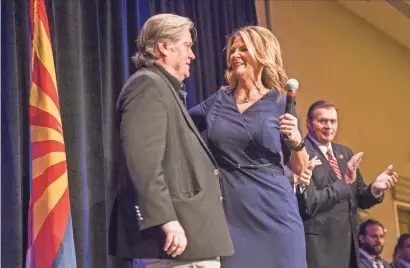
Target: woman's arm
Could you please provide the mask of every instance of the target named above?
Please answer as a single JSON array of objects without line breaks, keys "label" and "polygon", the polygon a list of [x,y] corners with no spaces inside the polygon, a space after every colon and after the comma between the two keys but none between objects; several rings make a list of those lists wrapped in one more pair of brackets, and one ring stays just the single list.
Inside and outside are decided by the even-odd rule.
[{"label": "woman's arm", "polygon": [[216,99],[217,94],[221,94],[218,91],[205,100],[200,103],[189,110],[189,113],[196,126],[200,132],[201,132],[207,129],[206,116],[207,114],[214,104]]}]

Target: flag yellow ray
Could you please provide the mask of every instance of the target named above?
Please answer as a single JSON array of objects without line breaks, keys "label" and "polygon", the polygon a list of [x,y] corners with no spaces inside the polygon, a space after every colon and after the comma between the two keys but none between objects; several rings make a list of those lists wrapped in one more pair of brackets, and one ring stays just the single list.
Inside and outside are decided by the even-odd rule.
[{"label": "flag yellow ray", "polygon": [[32,126],[30,127],[31,131],[31,141],[34,142],[41,141],[54,140],[64,144],[64,140],[62,134],[57,131],[51,128],[45,127],[36,126]]},{"label": "flag yellow ray", "polygon": [[57,107],[51,98],[40,89],[39,89],[37,85],[33,83],[31,88],[30,99],[30,104],[37,108],[38,108],[49,113],[59,122],[61,127],[61,117],[59,111]]},{"label": "flag yellow ray", "polygon": [[38,176],[39,176],[43,174],[47,168],[54,165],[64,161],[66,160],[66,157],[65,152],[50,152],[43,156],[36,159],[32,161],[32,177],[34,181]]},{"label": "flag yellow ray", "polygon": [[68,184],[67,171],[55,181],[49,185],[42,195],[32,206],[32,213],[37,217],[33,217],[33,241],[34,241],[41,228],[41,227],[49,214],[63,195],[66,190],[67,190]]}]

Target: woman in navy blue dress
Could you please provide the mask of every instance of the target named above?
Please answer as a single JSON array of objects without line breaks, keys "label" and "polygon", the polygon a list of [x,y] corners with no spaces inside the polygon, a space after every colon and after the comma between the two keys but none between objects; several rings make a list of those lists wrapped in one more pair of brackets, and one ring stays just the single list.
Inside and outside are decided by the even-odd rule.
[{"label": "woman in navy blue dress", "polygon": [[[249,26],[238,30],[227,40],[227,67],[226,76],[229,86],[220,90],[189,112],[201,131],[206,130],[207,139],[211,150],[220,167],[226,216],[235,248],[235,256],[222,258],[222,268],[306,268],[304,233],[303,225],[298,212],[297,201],[292,187],[284,173],[283,160],[295,174],[300,174],[308,165],[308,158],[298,126],[296,113],[285,114],[285,98],[284,89],[287,78],[283,66],[279,44],[273,34],[265,28],[257,26]],[[287,135],[289,142],[284,142],[280,134]]]}]

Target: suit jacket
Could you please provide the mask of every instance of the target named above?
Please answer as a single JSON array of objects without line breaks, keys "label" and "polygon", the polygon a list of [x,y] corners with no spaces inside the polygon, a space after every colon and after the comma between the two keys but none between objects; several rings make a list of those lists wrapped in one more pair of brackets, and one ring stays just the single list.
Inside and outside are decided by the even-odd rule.
[{"label": "suit jacket", "polygon": [[127,258],[170,258],[163,250],[165,236],[160,226],[168,222],[178,220],[184,228],[188,243],[187,247],[183,254],[175,258],[179,260],[194,260],[232,255],[234,251],[223,209],[219,172],[215,161],[198,132],[169,77],[165,70],[155,65],[138,70],[125,84],[120,94],[117,105],[120,127],[122,165],[116,198],[111,215],[109,241],[109,254]]},{"label": "suit jacket", "polygon": [[[374,268],[373,265],[373,264],[369,258],[360,252],[360,263],[359,268]],[[387,262],[383,260],[380,261],[383,263],[383,268],[392,268],[390,264]]]},{"label": "suit jacket", "polygon": [[391,263],[391,268],[395,267],[398,268],[407,268],[403,262],[400,262],[397,266],[393,266]]},{"label": "suit jacket", "polygon": [[[306,149],[311,158],[316,155],[322,161],[322,165],[315,167],[311,178],[311,183],[303,192],[297,191],[297,197],[301,216],[304,222],[308,267],[317,268],[335,268],[358,267],[359,259],[357,235],[357,225],[356,221],[357,213],[357,208],[365,209],[369,208],[382,201],[383,196],[377,199],[372,194],[369,186],[365,184],[359,170],[357,172],[357,179],[353,184],[349,185],[343,180],[339,180],[336,175],[325,156],[309,136],[305,138]],[[353,155],[352,151],[346,147],[332,142],[333,152],[338,162],[342,175],[346,174],[347,163]]]}]

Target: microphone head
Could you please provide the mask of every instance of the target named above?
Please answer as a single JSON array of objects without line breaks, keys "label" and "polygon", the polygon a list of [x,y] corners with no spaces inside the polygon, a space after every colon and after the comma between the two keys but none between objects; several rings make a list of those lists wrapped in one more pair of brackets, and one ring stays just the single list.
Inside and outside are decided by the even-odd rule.
[{"label": "microphone head", "polygon": [[295,79],[291,78],[292,79],[289,79],[286,83],[285,87],[286,91],[296,92],[296,90],[297,90],[299,86],[299,82]]}]

